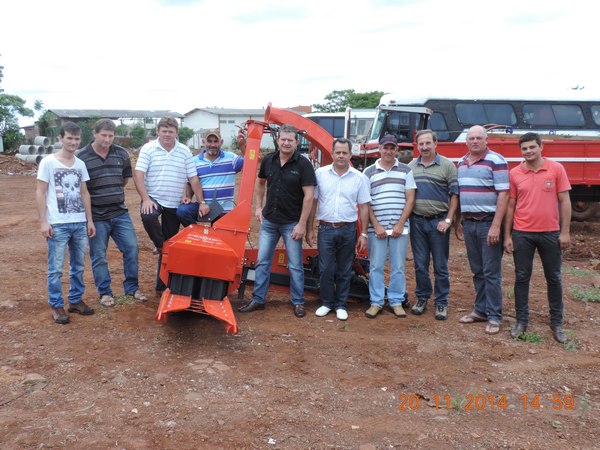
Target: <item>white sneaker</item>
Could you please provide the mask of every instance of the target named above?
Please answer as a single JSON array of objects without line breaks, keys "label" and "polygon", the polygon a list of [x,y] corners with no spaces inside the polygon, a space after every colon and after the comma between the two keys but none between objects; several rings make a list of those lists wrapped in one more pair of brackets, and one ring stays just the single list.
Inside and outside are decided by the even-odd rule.
[{"label": "white sneaker", "polygon": [[336,310],[336,315],[338,320],[340,320],[344,321],[348,319],[348,314],[346,310],[341,308]]},{"label": "white sneaker", "polygon": [[318,308],[315,313],[317,317],[323,317],[327,315],[331,310],[332,309],[325,306],[322,306]]}]

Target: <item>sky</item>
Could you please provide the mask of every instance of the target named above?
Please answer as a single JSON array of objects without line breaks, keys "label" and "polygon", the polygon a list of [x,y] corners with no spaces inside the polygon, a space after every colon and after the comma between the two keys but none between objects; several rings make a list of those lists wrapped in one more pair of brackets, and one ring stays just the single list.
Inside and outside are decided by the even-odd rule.
[{"label": "sky", "polygon": [[183,113],[202,107],[263,108],[270,102],[278,108],[319,103],[333,90],[354,89],[358,92],[380,91],[398,93],[401,97],[548,98],[600,99],[600,85],[597,29],[598,22],[595,2],[584,0],[506,0],[499,2],[456,0],[109,0],[96,2],[60,0],[3,1],[0,7],[0,65],[5,67],[1,86],[6,93],[21,96],[31,109],[37,99],[48,109],[165,109]]}]

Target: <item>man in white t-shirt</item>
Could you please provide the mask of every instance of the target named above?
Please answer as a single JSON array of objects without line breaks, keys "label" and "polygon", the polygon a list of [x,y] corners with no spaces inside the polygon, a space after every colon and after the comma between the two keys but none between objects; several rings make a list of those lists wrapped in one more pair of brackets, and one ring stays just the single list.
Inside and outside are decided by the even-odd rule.
[{"label": "man in white t-shirt", "polygon": [[90,179],[85,164],[73,155],[81,143],[81,128],[73,122],[67,122],[61,127],[60,137],[63,147],[58,152],[43,159],[39,164],[36,187],[36,200],[40,223],[40,231],[47,241],[48,247],[48,296],[54,322],[60,324],[67,324],[70,320],[64,309],[61,280],[66,249],[69,248],[69,305],[68,312],[89,315],[93,314],[94,310],[84,303],[82,299],[85,288],[83,277],[85,258],[89,237],[95,236],[95,229],[91,214],[91,203],[86,183]]}]

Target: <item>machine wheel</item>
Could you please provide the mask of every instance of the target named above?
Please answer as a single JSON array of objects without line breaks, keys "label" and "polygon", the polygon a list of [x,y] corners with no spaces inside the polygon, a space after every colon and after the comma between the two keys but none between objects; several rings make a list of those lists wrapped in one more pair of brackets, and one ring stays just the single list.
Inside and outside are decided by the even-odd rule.
[{"label": "machine wheel", "polygon": [[576,221],[583,221],[588,220],[596,216],[600,208],[600,204],[596,202],[585,202],[580,201],[572,203],[572,219]]}]

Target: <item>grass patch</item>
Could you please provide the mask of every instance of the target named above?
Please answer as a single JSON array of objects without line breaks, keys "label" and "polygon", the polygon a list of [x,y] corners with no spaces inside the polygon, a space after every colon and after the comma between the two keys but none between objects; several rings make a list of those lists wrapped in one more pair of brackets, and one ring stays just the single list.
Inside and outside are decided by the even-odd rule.
[{"label": "grass patch", "polygon": [[524,332],[515,338],[517,340],[536,344],[542,342],[543,340],[542,336],[536,332]]},{"label": "grass patch", "polygon": [[567,274],[576,276],[581,277],[591,276],[595,274],[595,271],[580,269],[576,267],[564,267],[562,270],[563,274]]},{"label": "grass patch", "polygon": [[580,413],[578,414],[578,418],[582,418],[582,417],[590,408],[591,407],[590,403],[590,399],[589,394],[585,393],[582,395],[578,396],[578,397],[580,401],[579,403],[580,407]]},{"label": "grass patch", "polygon": [[115,306],[118,305],[128,305],[137,303],[137,301],[133,296],[129,295],[122,294],[117,296],[112,296],[115,300]]},{"label": "grass patch", "polygon": [[420,322],[413,322],[408,326],[413,329],[418,329],[424,327],[424,324]]},{"label": "grass patch", "polygon": [[511,286],[511,287],[505,290],[506,294],[506,298],[510,300],[514,298],[514,286]]},{"label": "grass patch", "polygon": [[564,344],[564,349],[570,351],[574,351],[578,350],[579,346],[579,341],[577,337],[573,331],[571,330],[565,330],[567,334],[567,340]]},{"label": "grass patch", "polygon": [[570,289],[571,296],[574,298],[583,302],[600,302],[600,288],[588,287],[583,287],[575,286]]}]

